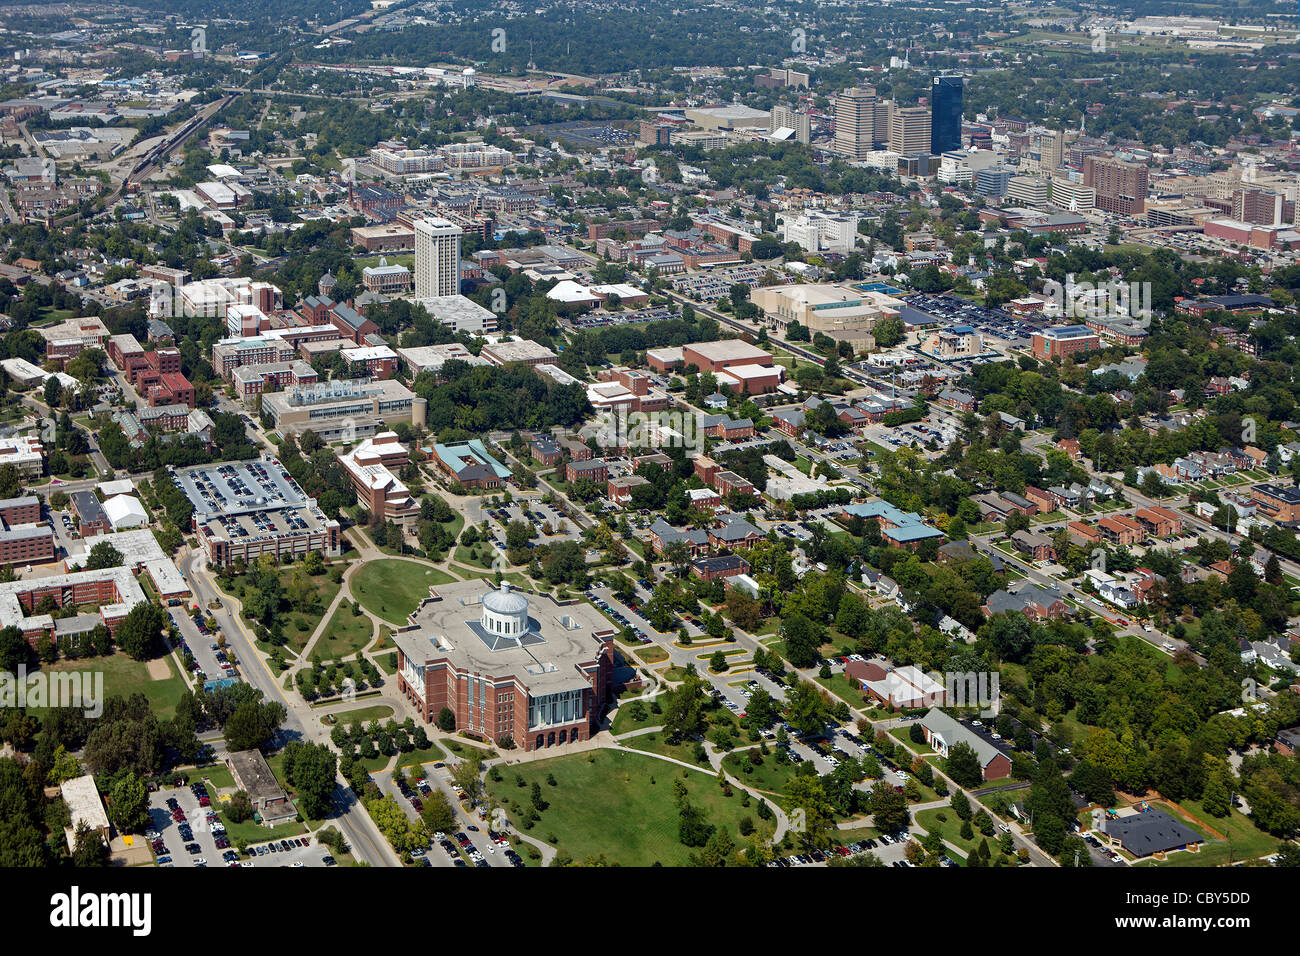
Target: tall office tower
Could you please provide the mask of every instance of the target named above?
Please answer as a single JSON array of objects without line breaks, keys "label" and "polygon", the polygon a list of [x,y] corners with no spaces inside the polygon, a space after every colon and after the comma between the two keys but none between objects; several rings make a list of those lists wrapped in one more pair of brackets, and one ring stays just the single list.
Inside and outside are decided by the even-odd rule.
[{"label": "tall office tower", "polygon": [[1044,136],[1040,137],[1040,155],[1044,164],[1044,172],[1054,172],[1064,164],[1064,130],[1055,130]]},{"label": "tall office tower", "polygon": [[836,99],[835,110],[836,127],[834,142],[836,151],[853,159],[865,159],[873,149],[875,138],[875,117],[876,91],[871,87],[847,89]]},{"label": "tall office tower", "polygon": [[958,149],[961,145],[961,128],[963,112],[963,79],[961,75],[938,75],[933,78],[931,101],[931,153],[938,154]]},{"label": "tall office tower", "polygon": [[1144,165],[1101,156],[1087,156],[1084,163],[1084,186],[1094,189],[1096,193],[1096,206],[1105,212],[1120,216],[1139,216],[1144,213],[1148,182],[1148,168]]},{"label": "tall office tower", "polygon": [[873,147],[882,148],[887,146],[890,134],[893,114],[897,107],[893,100],[877,100],[875,107],[874,118]]},{"label": "tall office tower", "polygon": [[781,128],[794,130],[796,142],[806,144],[810,142],[810,119],[808,115],[785,105],[775,105],[771,112],[770,131],[775,132]]},{"label": "tall office tower", "polygon": [[1022,165],[1033,171],[1049,174],[1055,173],[1064,162],[1064,137],[1062,131],[1055,131],[1034,127],[1027,131],[1024,161]]},{"label": "tall office tower", "polygon": [[455,295],[460,293],[460,252],[462,232],[461,227],[444,218],[434,217],[419,220],[414,223],[415,241],[415,295],[420,298]]},{"label": "tall office tower", "polygon": [[888,142],[888,147],[891,151],[905,155],[931,152],[931,121],[930,110],[925,107],[897,107],[893,110]]}]

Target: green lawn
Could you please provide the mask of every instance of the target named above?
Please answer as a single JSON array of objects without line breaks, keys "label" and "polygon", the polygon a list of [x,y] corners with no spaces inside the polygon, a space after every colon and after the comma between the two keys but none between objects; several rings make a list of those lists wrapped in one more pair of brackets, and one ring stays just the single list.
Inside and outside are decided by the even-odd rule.
[{"label": "green lawn", "polygon": [[504,557],[504,553],[497,550],[494,546],[480,543],[470,547],[463,545],[457,545],[453,554],[454,560],[463,565],[482,570],[491,570],[497,555],[502,555],[502,560],[509,562]]},{"label": "green lawn", "polygon": [[429,586],[451,583],[456,580],[445,572],[415,562],[396,559],[381,559],[367,562],[352,578],[350,584],[352,594],[362,606],[376,616],[397,625],[405,624],[408,616],[428,594]]},{"label": "green lawn", "polygon": [[[317,575],[304,575],[315,594],[315,610],[305,612],[293,610],[284,611],[281,615],[288,650],[296,653],[301,651],[318,626],[324,614],[338,593],[341,585],[335,582],[330,571]],[[252,584],[248,575],[236,576],[229,585],[222,585],[223,590],[241,599],[246,589]],[[300,565],[290,565],[283,568],[279,575],[282,590],[286,593],[294,574],[302,571]]]},{"label": "green lawn", "polygon": [[374,625],[371,619],[363,614],[353,614],[350,606],[339,605],[332,616],[324,632],[314,648],[314,652],[319,652],[323,658],[331,660],[352,655],[358,652],[368,645],[373,635]]},{"label": "green lawn", "polygon": [[307,832],[306,824],[297,822],[288,822],[269,828],[251,819],[238,823],[231,820],[218,801],[218,814],[226,829],[226,834],[232,845],[238,845],[241,840],[246,844],[254,844],[301,835]]},{"label": "green lawn", "polygon": [[[974,851],[984,836],[972,826],[973,838],[967,841],[960,837],[961,821],[949,806],[918,811],[914,816],[915,822],[929,833],[933,833],[936,828],[940,830],[945,840],[960,847],[966,855]],[[996,848],[994,837],[989,837],[991,850]],[[940,820],[941,815],[947,819]]]},{"label": "green lawn", "polygon": [[[397,767],[400,768],[445,760],[445,752],[435,744],[431,743],[427,748],[413,750],[407,753],[398,755]],[[386,767],[391,758],[382,755],[368,760],[359,760],[360,764],[366,768],[367,772],[374,773]]]},{"label": "green lawn", "polygon": [[[42,664],[38,670],[47,674],[63,673],[103,674],[102,696],[128,696],[137,692],[143,693],[148,700],[151,708],[160,718],[171,718],[181,696],[188,688],[170,655],[164,658],[169,677],[155,680],[150,677],[146,663],[135,661],[123,652],[118,651],[109,656],[57,661],[51,664]],[[42,716],[49,708],[28,706],[27,710],[35,716]],[[87,688],[90,694],[101,693],[93,687],[93,681]]]},{"label": "green lawn", "polygon": [[[742,808],[740,790],[726,798],[711,774],[693,772],[647,757],[617,751],[597,750],[505,769],[501,781],[488,783],[489,794],[508,807],[513,822],[519,826],[525,821],[509,805],[528,808],[531,783],[538,782],[548,806],[527,834],[548,842],[552,836],[558,849],[580,862],[596,854],[624,866],[649,866],[657,862],[665,866],[688,865],[692,850],[679,841],[679,816],[674,795],[674,780],[681,780],[686,787],[689,801],[714,825],[726,828],[736,840],[740,818],[750,816],[761,835],[771,834],[770,824],[758,818],[754,805]],[[557,780],[555,787],[546,784],[548,774]],[[524,788],[517,787],[516,774],[524,779]]]},{"label": "green lawn", "polygon": [[789,762],[779,762],[774,752],[762,756],[762,765],[751,764],[748,751],[738,751],[726,755],[722,762],[723,767],[731,776],[756,789],[782,796],[797,769],[797,765]]},{"label": "green lawn", "polygon": [[661,646],[651,644],[639,647],[634,652],[639,659],[648,664],[656,664],[668,660],[670,655]]},{"label": "green lawn", "polygon": [[369,723],[375,720],[385,721],[393,716],[393,711],[390,706],[380,704],[343,712],[339,712],[334,715],[340,723],[350,725],[358,723]]},{"label": "green lawn", "polygon": [[640,721],[632,718],[630,704],[626,702],[622,703],[615,712],[611,725],[611,733],[616,736],[647,727],[662,725],[664,715],[651,713],[651,701],[639,701],[644,716]]},{"label": "green lawn", "polygon": [[234,787],[234,780],[230,770],[223,764],[211,764],[202,767],[187,769],[181,771],[189,782],[205,780],[217,789],[228,789]]},{"label": "green lawn", "polygon": [[855,682],[846,677],[843,672],[836,672],[829,678],[816,677],[817,683],[829,691],[835,696],[845,701],[853,707],[862,708],[866,699],[863,692]]},{"label": "green lawn", "polygon": [[910,731],[908,728],[895,728],[888,731],[888,734],[906,747],[910,748],[914,753],[918,753],[924,755],[934,754],[935,752],[928,744],[922,743],[917,743],[911,740],[909,735]]},{"label": "green lawn", "polygon": [[497,751],[485,742],[473,740],[463,736],[455,738],[447,738],[442,741],[444,748],[461,758],[477,756],[484,760],[492,759],[498,756]]},{"label": "green lawn", "polygon": [[653,732],[630,738],[623,743],[630,748],[654,754],[670,757],[692,766],[698,766],[707,769],[707,763],[697,763],[694,754],[696,741],[685,741],[674,744],[668,742],[667,737],[663,732]]},{"label": "green lawn", "polygon": [[397,653],[395,650],[386,653],[375,655],[373,659],[377,666],[385,673],[391,675],[396,673],[397,667]]}]

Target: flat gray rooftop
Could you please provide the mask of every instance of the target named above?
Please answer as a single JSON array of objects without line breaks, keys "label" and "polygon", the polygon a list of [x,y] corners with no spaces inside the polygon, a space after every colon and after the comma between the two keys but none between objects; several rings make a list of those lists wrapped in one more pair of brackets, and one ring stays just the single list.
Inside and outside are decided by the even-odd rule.
[{"label": "flat gray rooftop", "polygon": [[603,641],[595,635],[614,630],[612,625],[590,605],[583,603],[561,606],[549,597],[517,592],[528,599],[529,630],[519,641],[489,635],[480,625],[483,596],[492,591],[491,585],[481,581],[464,581],[434,587],[439,599],[424,603],[413,615],[414,629],[394,634],[394,641],[409,661],[418,666],[444,659],[459,670],[498,680],[512,676],[534,696],[584,688],[590,685],[580,666],[596,661]]}]

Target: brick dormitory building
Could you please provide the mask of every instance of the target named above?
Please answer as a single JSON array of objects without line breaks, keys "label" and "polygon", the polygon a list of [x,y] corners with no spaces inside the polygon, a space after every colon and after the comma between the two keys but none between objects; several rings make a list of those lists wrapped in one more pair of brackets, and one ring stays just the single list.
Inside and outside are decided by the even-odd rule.
[{"label": "brick dormitory building", "polygon": [[506,738],[528,751],[589,739],[598,727],[610,694],[614,662],[613,627],[590,606],[579,603],[564,606],[549,596],[530,596],[506,586],[484,593],[482,582],[467,581],[437,586],[409,618],[411,624],[392,636],[398,649],[398,687],[428,724],[437,721],[445,707],[454,715],[456,729],[495,742]]}]

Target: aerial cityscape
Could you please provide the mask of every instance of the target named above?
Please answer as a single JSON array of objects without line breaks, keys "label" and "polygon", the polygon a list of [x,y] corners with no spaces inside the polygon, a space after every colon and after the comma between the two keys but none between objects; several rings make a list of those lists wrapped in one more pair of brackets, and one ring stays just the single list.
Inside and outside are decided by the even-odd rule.
[{"label": "aerial cityscape", "polygon": [[1152,887],[1172,870],[1252,871],[1300,864],[1300,10],[1282,2],[744,2],[396,0],[134,0],[0,4],[0,803],[0,866],[144,873],[171,868],[1097,868]]}]

